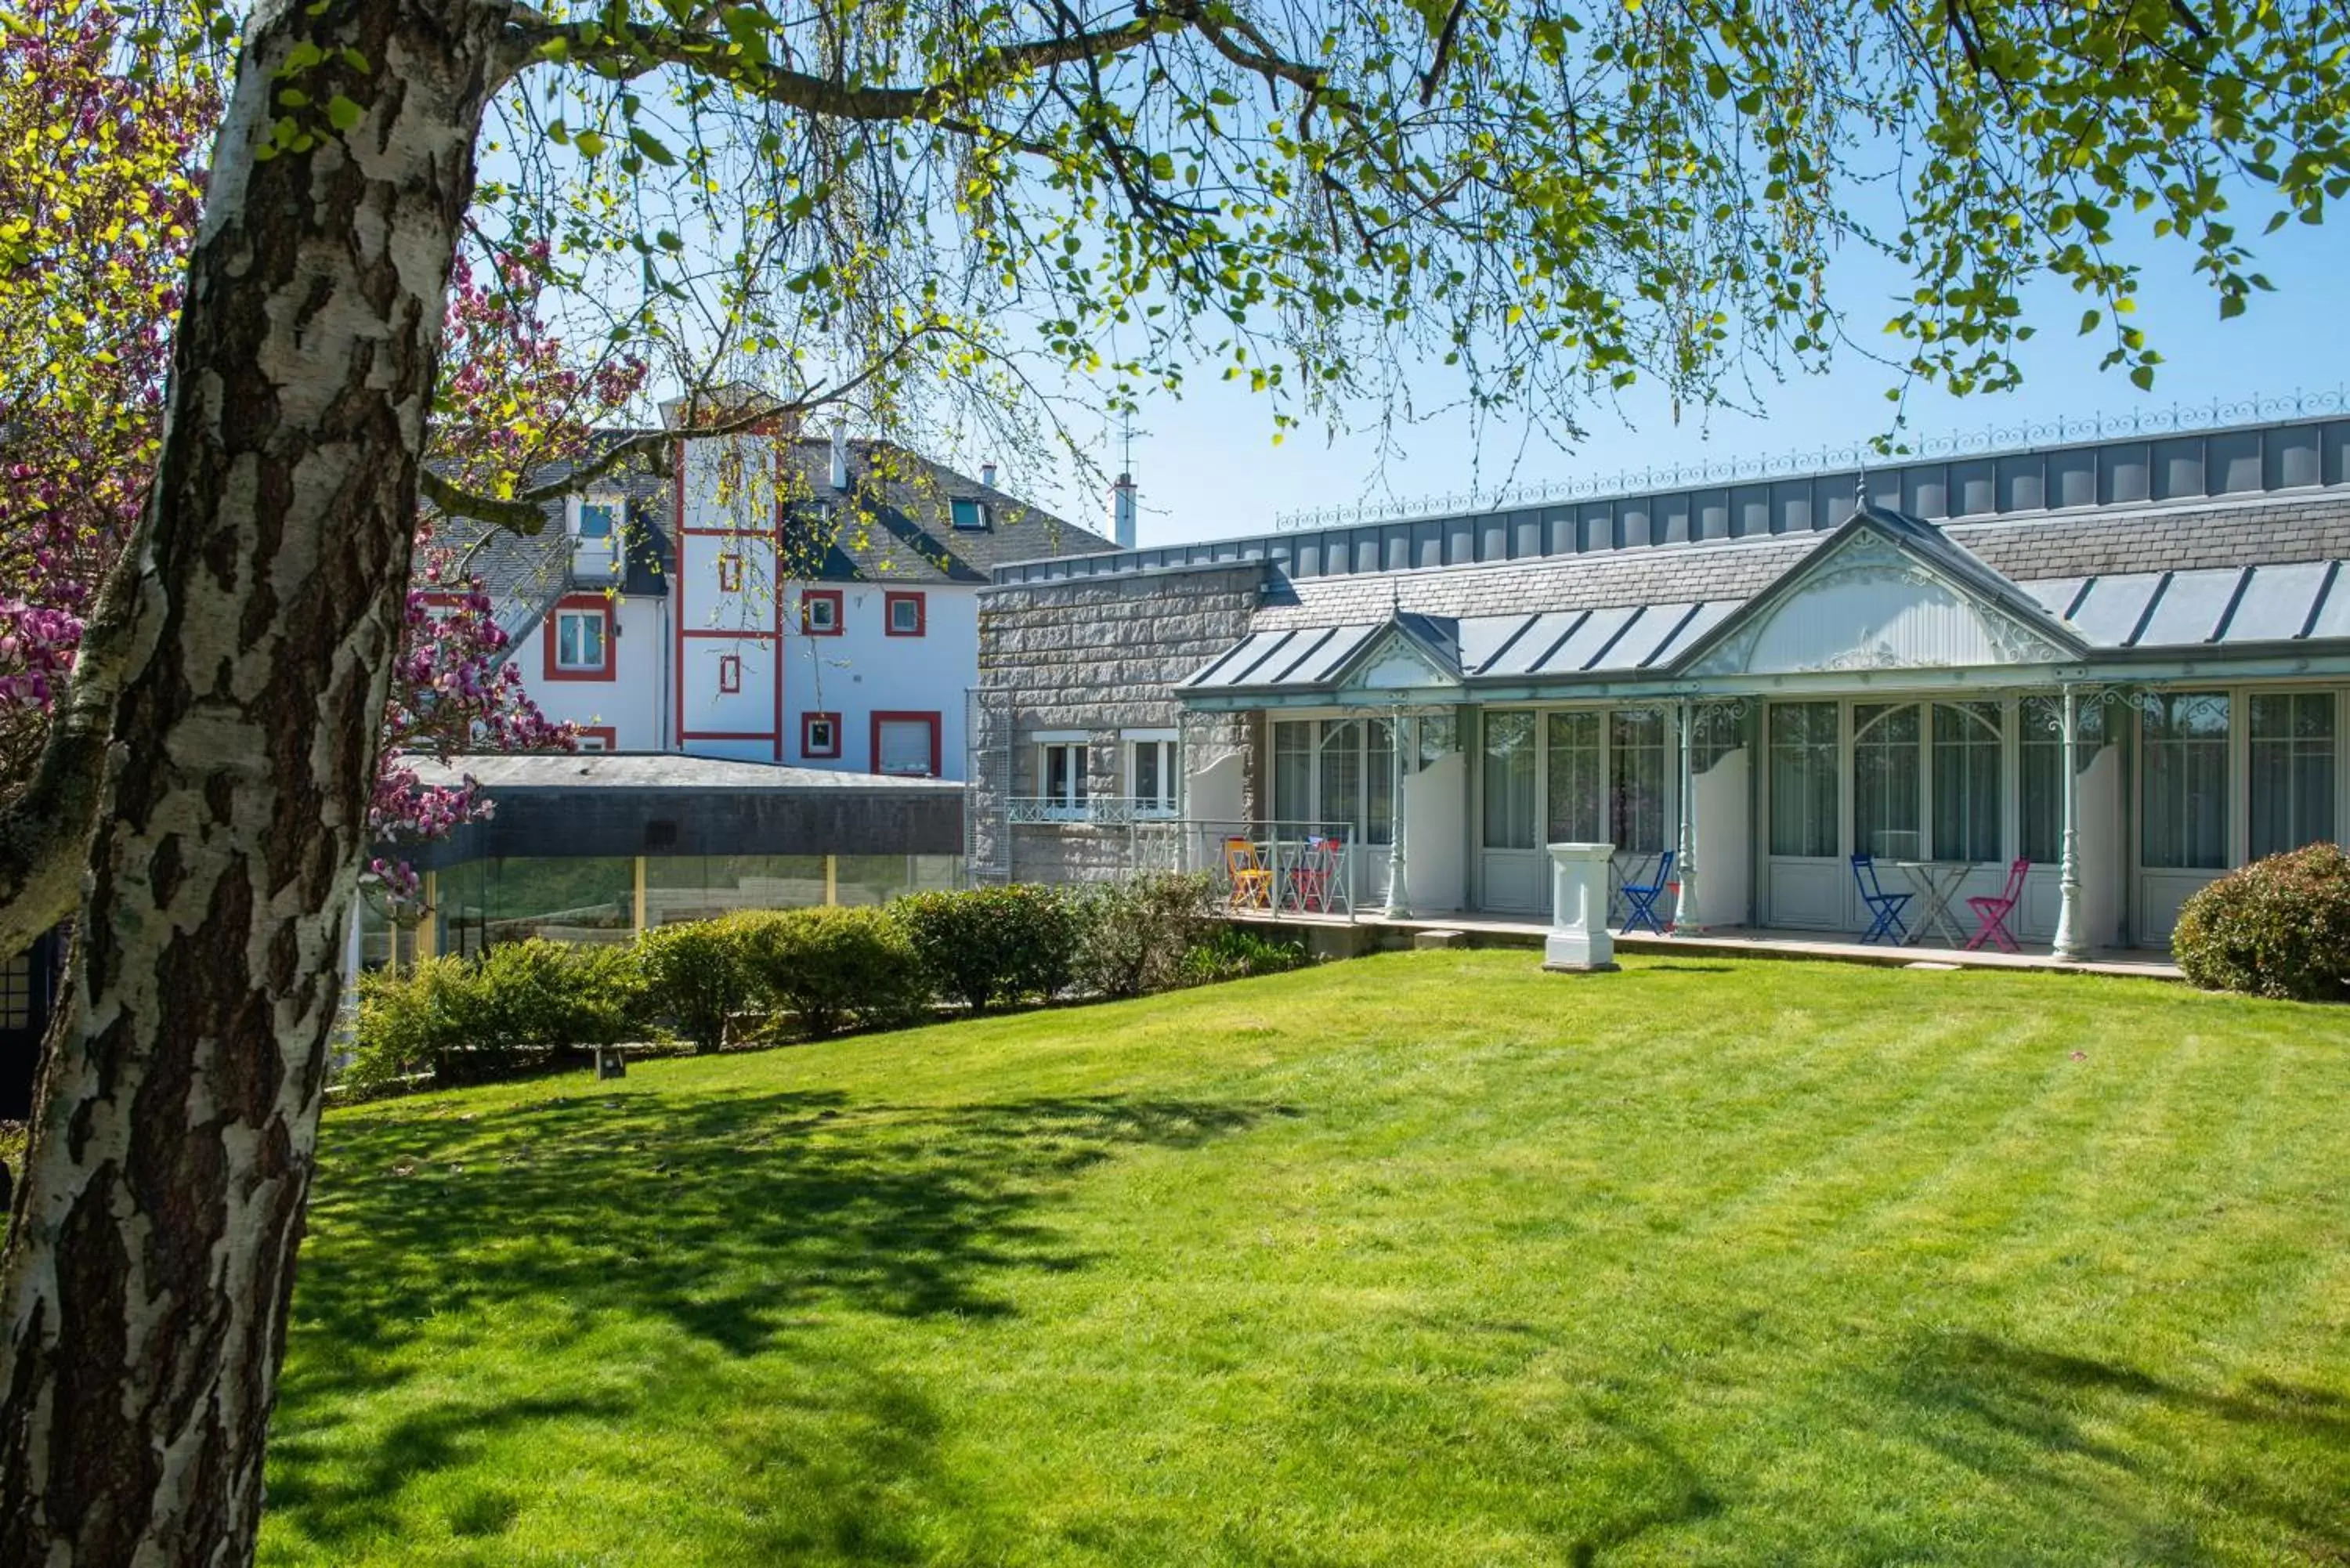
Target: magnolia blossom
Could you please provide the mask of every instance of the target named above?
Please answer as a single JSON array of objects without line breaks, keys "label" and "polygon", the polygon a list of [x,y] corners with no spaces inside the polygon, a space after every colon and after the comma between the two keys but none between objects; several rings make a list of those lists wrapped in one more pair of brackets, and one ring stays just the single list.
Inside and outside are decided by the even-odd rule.
[{"label": "magnolia blossom", "polygon": [[[200,61],[142,52],[146,35],[132,9],[98,0],[22,0],[0,26],[0,788],[28,779],[71,674],[87,618],[143,506],[160,443],[161,410],[181,283],[204,189],[202,154],[222,111],[218,81]],[[482,280],[462,263],[450,290],[441,388],[431,430],[435,462],[466,485],[507,494],[528,472],[585,452],[595,427],[629,405],[646,379],[641,360],[610,356],[578,364],[536,308],[546,251],[494,254]],[[549,722],[527,696],[488,597],[423,525],[382,732],[369,824],[386,843],[430,839],[489,813],[477,784],[426,784],[415,764],[482,751],[574,749],[574,727]],[[412,898],[418,879],[404,861],[375,861],[369,875],[396,901]]]}]

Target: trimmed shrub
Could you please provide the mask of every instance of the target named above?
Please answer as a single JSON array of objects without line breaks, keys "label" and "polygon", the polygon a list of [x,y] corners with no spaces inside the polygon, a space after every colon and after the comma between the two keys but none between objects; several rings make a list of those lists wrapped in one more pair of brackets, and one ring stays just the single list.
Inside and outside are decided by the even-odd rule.
[{"label": "trimmed shrub", "polygon": [[884,909],[868,907],[807,908],[743,917],[742,951],[753,982],[764,995],[794,1013],[804,1034],[815,1038],[837,1032],[852,1021],[868,1027],[884,1027],[917,1018],[928,1006],[931,995],[902,925]]},{"label": "trimmed shrub", "polygon": [[1155,873],[1127,881],[1097,885],[1077,897],[1080,934],[1075,975],[1079,987],[1107,997],[1128,997],[1166,990],[1180,984],[1183,956],[1209,929],[1214,905],[1213,882],[1208,874]]},{"label": "trimmed shrub", "polygon": [[446,1081],[479,1080],[511,1073],[567,1047],[615,1044],[640,1028],[644,1014],[644,981],[625,949],[531,940],[495,947],[476,961],[448,957],[419,963],[407,971],[378,971],[361,976],[352,1054],[343,1079],[359,1092],[372,1091],[421,1073]]},{"label": "trimmed shrub", "polygon": [[1180,974],[1184,984],[1194,985],[1290,971],[1305,966],[1309,961],[1304,943],[1294,940],[1272,940],[1239,927],[1224,926],[1187,950],[1182,957]]},{"label": "trimmed shrub", "polygon": [[926,979],[937,993],[979,1011],[995,1003],[1035,997],[1050,1000],[1072,982],[1080,929],[1075,901],[1059,888],[1019,884],[953,892],[918,893],[899,898],[889,907],[906,932]]},{"label": "trimmed shrub", "polygon": [[410,1076],[436,1073],[443,1058],[465,1047],[464,1023],[472,1010],[470,962],[458,957],[447,957],[420,961],[405,971],[390,969],[361,973],[350,1061],[343,1074],[343,1082],[360,1093],[377,1092]]},{"label": "trimmed shrub", "polygon": [[649,1006],[669,1019],[699,1053],[717,1051],[727,1042],[733,1019],[751,1004],[755,988],[745,949],[752,917],[737,914],[715,919],[663,926],[641,934],[633,950],[645,981]]},{"label": "trimmed shrub", "polygon": [[2256,862],[2207,886],[2187,900],[2173,934],[2173,954],[2187,980],[2199,986],[2276,998],[2317,1001],[2350,1001],[2350,858],[2337,844],[2318,844]]}]

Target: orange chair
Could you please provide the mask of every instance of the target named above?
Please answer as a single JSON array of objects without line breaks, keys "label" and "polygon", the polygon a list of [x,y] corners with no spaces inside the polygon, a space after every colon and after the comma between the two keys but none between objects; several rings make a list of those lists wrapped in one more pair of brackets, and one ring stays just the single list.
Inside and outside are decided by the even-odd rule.
[{"label": "orange chair", "polygon": [[1230,906],[1234,909],[1272,909],[1273,874],[1263,863],[1253,842],[1241,837],[1229,837],[1224,842],[1225,867],[1231,885]]}]

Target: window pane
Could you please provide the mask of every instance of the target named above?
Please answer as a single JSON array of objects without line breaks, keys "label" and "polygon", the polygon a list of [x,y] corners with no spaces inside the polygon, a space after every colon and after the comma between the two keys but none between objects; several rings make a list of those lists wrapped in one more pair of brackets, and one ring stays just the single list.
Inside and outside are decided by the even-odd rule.
[{"label": "window pane", "polygon": [[1133,749],[1134,775],[1131,793],[1141,804],[1156,805],[1159,793],[1159,750],[1158,742],[1137,742]]},{"label": "window pane", "polygon": [[878,770],[883,774],[928,775],[931,771],[931,728],[927,722],[891,720],[880,722],[878,737]]},{"label": "window pane", "polygon": [[608,504],[583,503],[579,509],[579,536],[584,539],[606,539],[612,535],[614,529],[614,508]]},{"label": "window pane", "polygon": [[1609,715],[1611,781],[1609,794],[1609,840],[1620,851],[1653,854],[1664,849],[1668,722],[1662,712],[1617,711]]},{"label": "window pane", "polygon": [[1274,815],[1284,823],[1304,823],[1312,816],[1312,725],[1308,722],[1290,721],[1274,723]]},{"label": "window pane", "polygon": [[574,669],[599,669],[603,666],[604,617],[595,612],[570,612],[558,618],[558,664]]},{"label": "window pane", "polygon": [[1364,783],[1366,798],[1363,841],[1383,846],[1392,842],[1394,820],[1394,741],[1392,720],[1374,719],[1364,724],[1366,753]]},{"label": "window pane", "polygon": [[1854,727],[1855,851],[1893,859],[1914,858],[1921,854],[1919,742],[1922,714],[1918,705],[1855,704]]},{"label": "window pane", "polygon": [[1535,715],[1530,711],[1487,711],[1483,724],[1482,814],[1484,846],[1491,849],[1530,849],[1535,846]]},{"label": "window pane", "polygon": [[2163,694],[2150,699],[2141,716],[2145,756],[2142,794],[2142,861],[2150,867],[2221,869],[2227,864],[2229,697],[2220,692]]},{"label": "window pane", "polygon": [[[2037,864],[2058,864],[2062,856],[2062,698],[2034,696],[2023,700],[2018,714],[2021,809],[2019,854]],[[2086,772],[2106,742],[2106,709],[2102,702],[2088,700],[2076,705],[2077,770]]]},{"label": "window pane", "polygon": [[1694,713],[1694,736],[1692,745],[1692,772],[1701,776],[1745,745],[1742,717],[1734,706],[1727,703],[1699,703]]},{"label": "window pane", "polygon": [[1605,798],[1604,766],[1599,712],[1572,711],[1547,714],[1546,843],[1601,843],[1602,807]]},{"label": "window pane", "polygon": [[2257,859],[2334,838],[2334,699],[2331,693],[2267,693],[2251,696],[2250,706],[2250,852]]},{"label": "window pane", "polygon": [[1935,705],[1933,711],[1934,797],[1933,857],[1942,860],[1995,862],[2001,857],[2001,761],[2003,726],[2001,707],[1993,701]]},{"label": "window pane", "polygon": [[1317,807],[1314,818],[1315,825],[1326,829],[1346,828],[1350,841],[1359,836],[1361,803],[1361,729],[1357,721],[1326,721],[1320,727]]},{"label": "window pane", "polygon": [[1837,854],[1838,803],[1837,709],[1833,702],[1773,704],[1768,717],[1771,805],[1771,853],[1779,856],[1825,857]]}]

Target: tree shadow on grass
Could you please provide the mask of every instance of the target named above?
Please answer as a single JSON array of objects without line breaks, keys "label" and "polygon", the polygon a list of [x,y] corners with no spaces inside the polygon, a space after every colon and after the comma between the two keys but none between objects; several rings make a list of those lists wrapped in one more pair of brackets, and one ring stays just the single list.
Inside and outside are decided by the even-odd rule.
[{"label": "tree shadow on grass", "polygon": [[[1982,1334],[1928,1335],[1894,1373],[1900,1405],[1929,1448],[2031,1501],[2047,1519],[2089,1522],[2140,1562],[2209,1562],[2211,1547],[2178,1503],[2191,1498],[2197,1514],[2231,1513],[2267,1523],[2300,1553],[2324,1561],[2350,1560],[2350,1403],[2333,1392],[2259,1376],[2220,1392],[2167,1381],[2123,1362],[2027,1346]],[[2150,1417],[2161,1423],[2160,1438],[2139,1437],[2132,1428]],[[2110,1484],[2083,1487],[2083,1474],[2103,1474]]]},{"label": "tree shadow on grass", "polygon": [[[276,1421],[285,1440],[271,1477],[271,1504],[313,1542],[380,1537],[391,1524],[380,1505],[409,1478],[465,1462],[473,1447],[503,1426],[653,1417],[701,1379],[719,1405],[725,1366],[772,1349],[796,1327],[839,1312],[982,1320],[1014,1313],[1019,1278],[1084,1268],[1089,1255],[1050,1222],[1046,1210],[1083,1172],[1128,1150],[1194,1148],[1253,1124],[1254,1106],[1163,1098],[1070,1096],[942,1106],[861,1104],[838,1092],[714,1095],[588,1091],[475,1111],[458,1100],[331,1120],[297,1290],[288,1371]],[[426,1370],[418,1344],[443,1345],[473,1323],[510,1342],[514,1373],[576,1367],[584,1342],[616,1324],[685,1334],[693,1352],[643,1386],[579,1384],[579,1393],[510,1401],[495,1376],[436,1390],[432,1404],[359,1433],[393,1406],[362,1407]],[[485,1496],[447,1521],[459,1535],[511,1516],[511,1499]],[[846,1410],[874,1402],[856,1368],[835,1366],[810,1375],[832,1384]],[[888,1395],[893,1443],[924,1426],[907,1417],[904,1389]]]}]

